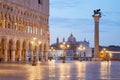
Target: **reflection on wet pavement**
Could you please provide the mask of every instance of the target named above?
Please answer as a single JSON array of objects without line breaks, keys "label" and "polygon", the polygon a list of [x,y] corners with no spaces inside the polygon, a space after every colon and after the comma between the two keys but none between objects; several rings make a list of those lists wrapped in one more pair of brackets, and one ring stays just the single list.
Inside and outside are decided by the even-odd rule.
[{"label": "reflection on wet pavement", "polygon": [[63,63],[60,61],[57,62],[53,60],[52,61],[48,61],[48,63],[38,63],[37,66],[33,66],[30,64],[21,64],[5,63],[0,63],[0,80],[120,80],[120,63],[119,61],[109,62],[104,61],[100,62],[93,62],[95,61],[90,62],[85,61],[81,62],[77,61],[72,61],[64,63]]}]

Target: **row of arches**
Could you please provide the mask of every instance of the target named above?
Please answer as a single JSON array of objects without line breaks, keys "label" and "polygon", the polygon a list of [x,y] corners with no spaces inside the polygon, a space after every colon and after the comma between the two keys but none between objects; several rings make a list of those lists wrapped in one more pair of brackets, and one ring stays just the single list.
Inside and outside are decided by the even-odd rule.
[{"label": "row of arches", "polygon": [[30,39],[26,40],[28,39],[25,40],[23,39],[9,38],[0,38],[0,57],[1,61],[9,62],[22,61],[28,61],[29,57],[32,62],[34,54],[36,57],[37,62],[39,59],[40,58],[44,58],[42,59],[47,60],[48,45],[49,44],[45,44],[41,42],[39,45],[35,45],[31,43]]}]

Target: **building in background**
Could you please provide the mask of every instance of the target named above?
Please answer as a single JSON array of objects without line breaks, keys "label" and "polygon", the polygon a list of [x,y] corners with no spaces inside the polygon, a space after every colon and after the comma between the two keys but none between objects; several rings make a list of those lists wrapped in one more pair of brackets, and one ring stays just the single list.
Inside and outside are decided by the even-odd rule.
[{"label": "building in background", "polygon": [[[87,40],[85,38],[84,41],[76,41],[76,39],[73,35],[72,32],[71,34],[68,38],[66,42],[65,39],[64,37],[63,40],[63,41],[59,42],[59,38],[56,39],[56,43],[52,44],[51,47],[53,47],[55,49],[54,54],[54,55],[58,57],[63,56],[64,51],[65,51],[65,55],[66,57],[70,57],[75,58],[76,57],[80,57],[85,60],[91,60],[92,56],[93,58],[92,48],[89,47],[89,41],[85,41]],[[63,48],[62,49],[61,44],[63,44],[63,42],[65,42],[65,44],[69,46],[68,48]]]},{"label": "building in background", "polygon": [[[107,58],[107,54],[109,56],[110,60],[120,60],[120,46],[112,45],[108,46],[100,46],[100,54],[101,58],[107,59],[105,58]],[[102,57],[102,56],[103,56],[104,57]]]},{"label": "building in background", "polygon": [[47,55],[49,48],[49,0],[0,0],[0,60],[7,62],[10,61],[14,62],[17,61],[27,61],[28,59],[28,52],[30,52],[30,59],[32,60],[34,59],[39,60],[39,56],[41,55],[46,61],[47,59]]}]

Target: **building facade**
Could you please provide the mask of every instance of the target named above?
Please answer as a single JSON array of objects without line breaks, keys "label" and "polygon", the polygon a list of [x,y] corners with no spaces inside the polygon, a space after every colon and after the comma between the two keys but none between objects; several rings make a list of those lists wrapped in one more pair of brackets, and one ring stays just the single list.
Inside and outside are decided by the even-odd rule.
[{"label": "building facade", "polygon": [[[92,50],[93,49],[89,47],[89,41],[86,41],[86,39],[83,41],[76,41],[76,39],[73,35],[71,32],[71,34],[68,38],[66,42],[64,37],[63,40],[64,41],[59,42],[59,38],[56,39],[56,43],[52,44],[51,47],[52,47],[56,50],[53,52],[57,55],[55,56],[60,56],[58,57],[63,56],[65,55],[66,57],[70,57],[74,58],[79,57],[85,60],[90,60],[91,59],[93,55]],[[65,41],[65,45],[61,45],[64,43]],[[65,46],[66,44],[66,48]]]},{"label": "building facade", "polygon": [[27,61],[28,59],[29,53],[31,61],[35,58],[37,61],[41,55],[45,60],[49,59],[47,58],[49,46],[49,0],[0,0],[0,60],[3,61],[8,62],[8,61],[12,62],[19,61]]}]

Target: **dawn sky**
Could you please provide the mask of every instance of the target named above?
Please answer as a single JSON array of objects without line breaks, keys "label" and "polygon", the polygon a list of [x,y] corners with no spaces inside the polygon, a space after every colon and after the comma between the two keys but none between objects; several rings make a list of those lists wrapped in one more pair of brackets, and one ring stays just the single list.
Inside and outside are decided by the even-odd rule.
[{"label": "dawn sky", "polygon": [[50,24],[51,44],[56,42],[56,39],[58,36],[61,42],[64,36],[66,41],[68,37],[69,37],[72,32],[74,36],[75,36],[77,41],[81,41],[85,39],[84,38],[86,38],[86,40],[90,42],[90,46],[93,47],[94,45],[94,21],[92,16],[93,14],[93,10],[96,9],[101,9],[102,14],[102,18],[100,20],[100,40],[100,45],[104,46],[113,45],[119,45],[120,47],[120,36],[119,38],[120,30],[120,8],[119,10],[120,4],[120,0],[50,0]]}]

